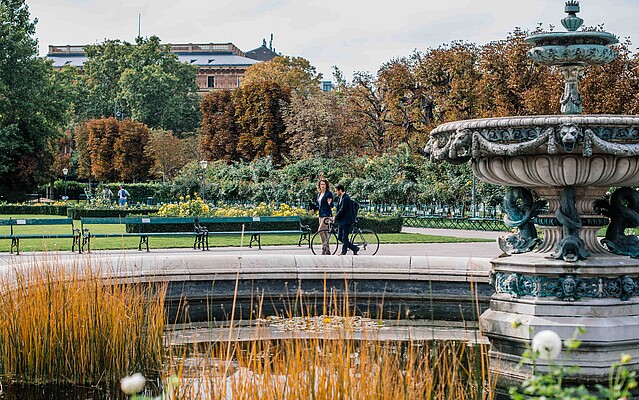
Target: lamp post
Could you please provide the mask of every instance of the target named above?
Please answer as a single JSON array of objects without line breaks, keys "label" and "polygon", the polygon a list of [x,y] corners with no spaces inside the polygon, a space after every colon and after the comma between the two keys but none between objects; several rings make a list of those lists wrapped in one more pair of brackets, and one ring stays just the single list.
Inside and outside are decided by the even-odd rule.
[{"label": "lamp post", "polygon": [[62,199],[66,201],[67,199],[68,201],[67,190],[67,183],[66,183],[68,171],[70,171],[66,168],[63,168],[62,173],[63,171],[64,181],[64,195]]},{"label": "lamp post", "polygon": [[202,171],[202,181],[201,188],[202,200],[205,200],[205,172],[207,168],[208,164],[209,163],[205,160],[201,160],[199,163],[200,166]]}]

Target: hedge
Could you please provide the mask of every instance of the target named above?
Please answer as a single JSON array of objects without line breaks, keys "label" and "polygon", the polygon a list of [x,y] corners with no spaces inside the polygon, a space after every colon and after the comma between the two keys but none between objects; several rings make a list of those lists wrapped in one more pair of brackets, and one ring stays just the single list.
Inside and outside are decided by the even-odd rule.
[{"label": "hedge", "polygon": [[124,208],[102,209],[90,209],[79,207],[69,207],[66,214],[69,218],[78,219],[82,217],[124,217],[132,215],[147,215],[159,212],[157,208],[149,208],[145,209],[137,208]]},{"label": "hedge", "polygon": [[[361,228],[371,229],[378,233],[401,233],[402,221],[401,217],[380,217],[372,218],[359,218]],[[132,233],[140,232],[188,232],[193,230],[193,224],[155,224],[151,225],[147,224],[140,226],[131,224],[127,225],[127,232]],[[296,222],[275,223],[261,222],[256,222],[251,226],[255,230],[273,231],[282,230],[295,230],[299,228]],[[222,223],[210,224],[202,223],[211,232],[222,232],[226,231],[235,232],[240,232],[242,228],[242,223]],[[301,223],[310,226],[312,232],[317,232],[319,221],[318,217],[310,216],[301,216]],[[248,231],[249,227],[245,225],[245,230]]]},{"label": "hedge", "polygon": [[10,215],[15,214],[28,214],[51,215],[56,215],[63,216],[67,215],[68,206],[64,205],[49,205],[45,204],[39,205],[7,204],[0,204],[0,214],[6,214]]},{"label": "hedge", "polygon": [[[358,217],[360,228],[370,229],[378,233],[400,233],[402,228],[402,218],[399,216],[382,216],[378,217]],[[315,216],[302,216],[302,223],[309,226],[313,232],[317,231],[319,224],[319,218]]]},{"label": "hedge", "polygon": [[[141,224],[141,226],[134,224],[127,224],[126,231],[130,233],[145,232],[189,232],[194,230],[194,226],[191,222],[186,224]],[[279,223],[269,222],[255,222],[251,225],[253,230],[267,231],[288,230],[298,230],[300,225],[296,222],[283,222]],[[209,232],[242,232],[242,223],[202,223],[203,226],[206,226]],[[247,233],[250,228],[246,223],[244,229]]]},{"label": "hedge", "polygon": [[[153,203],[172,201],[174,197],[171,192],[172,185],[168,183],[165,184],[157,182],[149,182],[147,183],[124,183],[123,186],[130,194],[128,201],[129,205],[138,203],[143,204],[147,204],[148,198],[153,197]],[[70,199],[77,199],[86,192],[83,190],[88,187],[88,183],[70,180],[66,182],[66,192]],[[118,183],[99,184],[92,181],[92,186],[94,195],[100,195],[98,188],[105,186],[109,187],[114,194],[113,201],[117,200]],[[58,179],[53,183],[53,194],[55,199],[59,199],[65,194],[65,181]],[[40,194],[45,192],[48,185],[44,185],[39,188]]]}]

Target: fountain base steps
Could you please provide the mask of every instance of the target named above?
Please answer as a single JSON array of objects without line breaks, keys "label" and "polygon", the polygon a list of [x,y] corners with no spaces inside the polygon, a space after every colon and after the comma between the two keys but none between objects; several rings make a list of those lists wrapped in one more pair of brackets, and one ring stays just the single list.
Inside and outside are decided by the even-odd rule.
[{"label": "fountain base steps", "polygon": [[[498,386],[504,388],[521,383],[532,374],[532,363],[522,363],[522,355],[529,346],[535,333],[545,330],[553,330],[564,340],[571,338],[579,328],[585,328],[585,332],[575,338],[582,341],[578,349],[563,352],[555,364],[581,367],[571,380],[585,384],[607,383],[611,365],[619,361],[624,353],[630,355],[632,360],[627,366],[632,370],[639,370],[639,260],[623,256],[605,255],[591,257],[587,260],[570,263],[553,259],[546,253],[528,253],[491,260],[493,267],[492,272],[496,293],[491,297],[490,308],[480,316],[480,330],[490,341],[491,371],[498,375]],[[537,360],[537,366],[542,372],[549,366],[544,360]]]}]

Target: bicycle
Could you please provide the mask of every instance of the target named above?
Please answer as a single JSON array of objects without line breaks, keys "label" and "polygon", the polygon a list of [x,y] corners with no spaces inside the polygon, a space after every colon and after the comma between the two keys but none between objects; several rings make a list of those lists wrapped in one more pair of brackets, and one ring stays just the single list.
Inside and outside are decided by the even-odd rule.
[{"label": "bicycle", "polygon": [[[358,254],[367,255],[375,255],[379,248],[379,237],[373,230],[360,228],[358,219],[356,219],[349,237],[349,241],[360,248]],[[321,255],[323,246],[322,238],[322,234],[328,235],[328,242],[330,250],[330,254],[336,254],[342,244],[338,239],[337,231],[338,227],[330,218],[325,218],[324,222],[329,227],[316,232],[311,239],[311,251],[316,255]]]}]

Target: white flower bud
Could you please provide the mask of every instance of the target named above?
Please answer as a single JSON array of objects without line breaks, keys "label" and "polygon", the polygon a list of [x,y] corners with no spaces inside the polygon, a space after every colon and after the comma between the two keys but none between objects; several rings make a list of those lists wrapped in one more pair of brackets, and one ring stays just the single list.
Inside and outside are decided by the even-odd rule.
[{"label": "white flower bud", "polygon": [[142,391],[145,385],[146,380],[144,376],[140,373],[136,373],[132,375],[125,377],[121,379],[121,388],[124,393],[129,395],[138,393]]},{"label": "white flower bud", "polygon": [[539,331],[533,338],[532,343],[532,350],[539,353],[539,358],[549,361],[556,359],[561,352],[562,346],[562,341],[558,334],[553,331],[547,330]]}]

